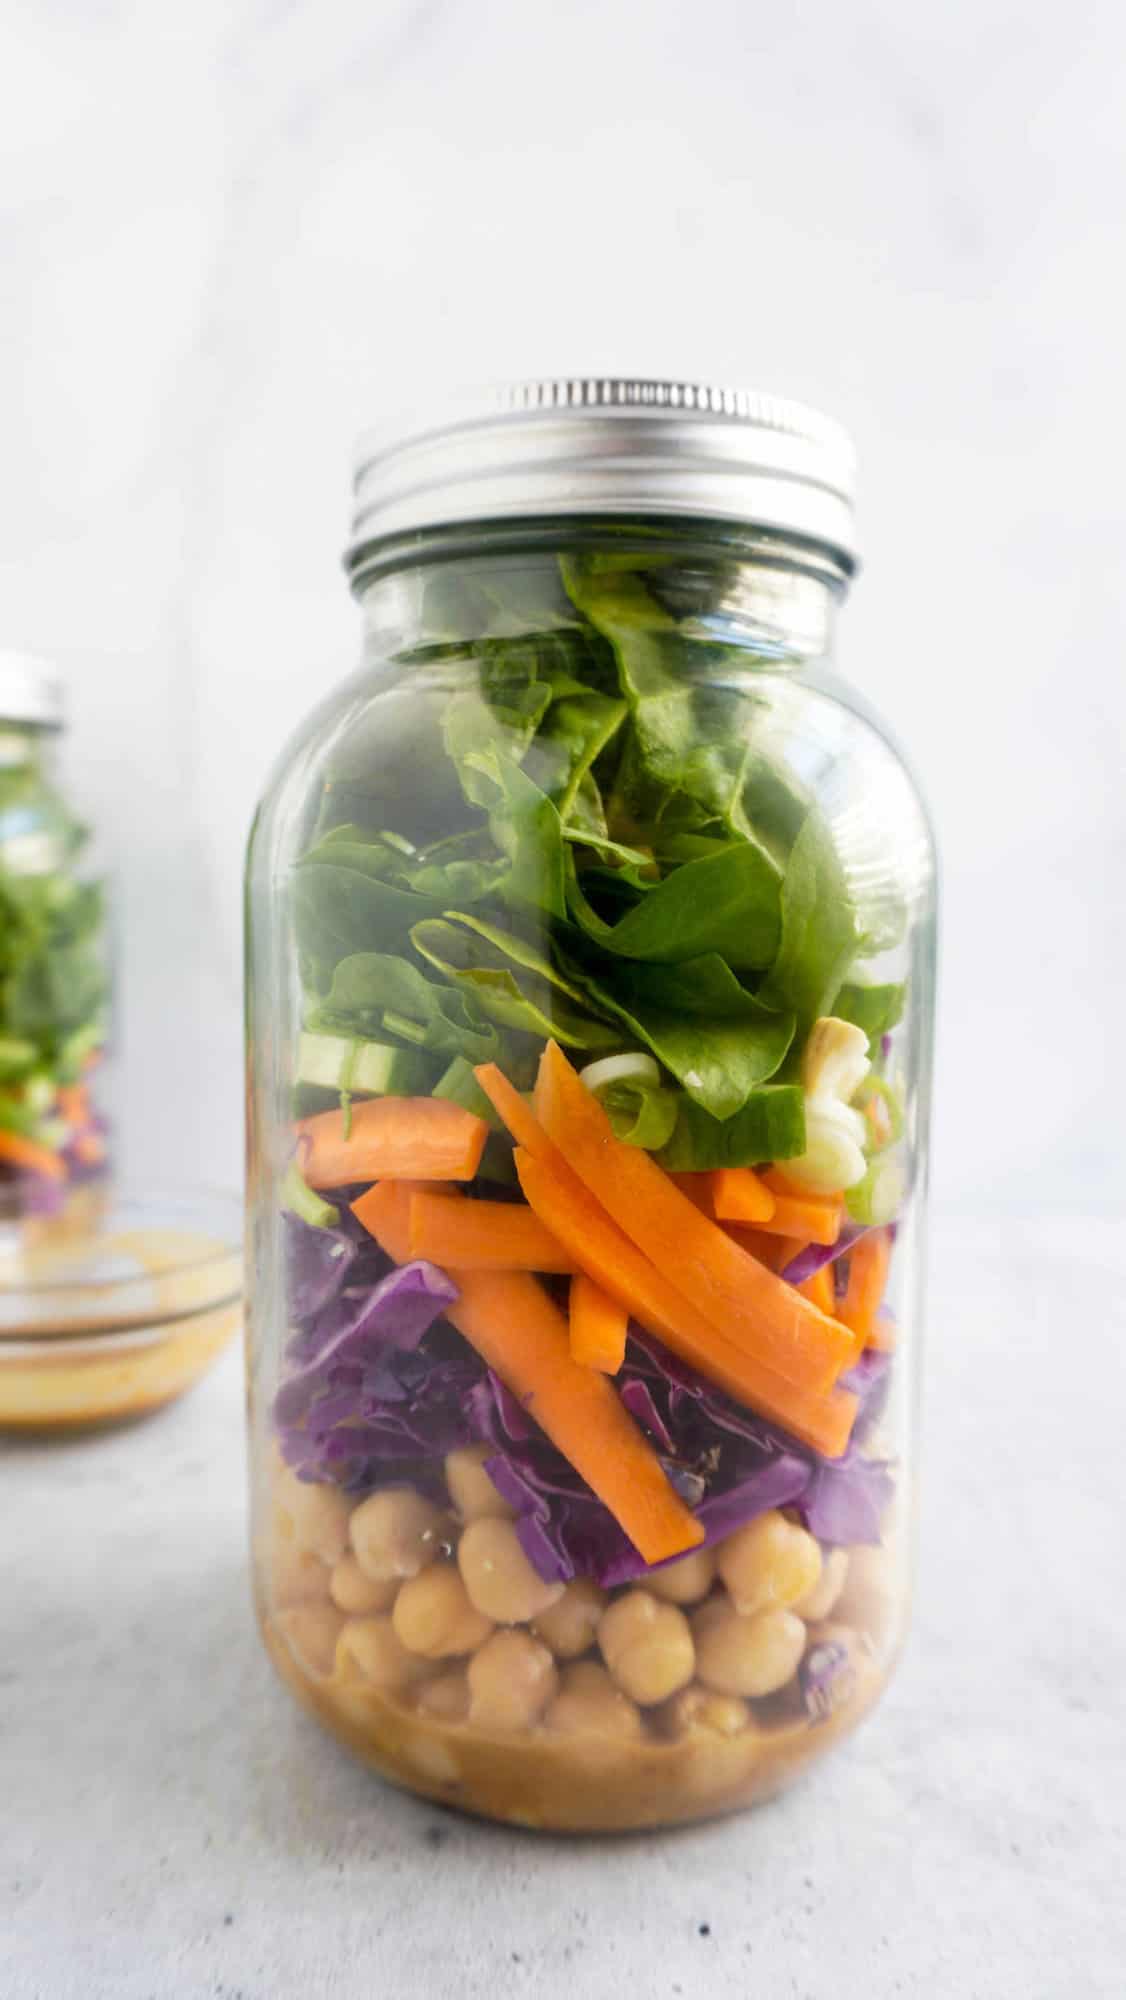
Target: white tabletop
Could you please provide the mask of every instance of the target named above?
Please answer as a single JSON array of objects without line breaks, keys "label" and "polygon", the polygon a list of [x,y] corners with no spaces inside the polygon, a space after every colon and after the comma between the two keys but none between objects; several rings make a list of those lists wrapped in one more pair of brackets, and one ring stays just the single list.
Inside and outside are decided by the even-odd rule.
[{"label": "white tabletop", "polygon": [[1126,1249],[1107,1223],[943,1228],[937,1235],[928,1383],[921,1579],[914,1639],[891,1691],[867,1727],[787,1797],[749,1816],[671,1835],[591,1841],[514,1834],[470,1822],[380,1786],[294,1707],[262,1656],[247,1605],[240,1362],[234,1354],[184,1403],[135,1429],[52,1447],[17,1442],[0,1456],[5,1559],[0,1607],[0,1954],[4,2000],[400,2000],[759,1995],[799,2000],[1071,2000],[1126,1992],[1126,1571],[1123,1564]]}]

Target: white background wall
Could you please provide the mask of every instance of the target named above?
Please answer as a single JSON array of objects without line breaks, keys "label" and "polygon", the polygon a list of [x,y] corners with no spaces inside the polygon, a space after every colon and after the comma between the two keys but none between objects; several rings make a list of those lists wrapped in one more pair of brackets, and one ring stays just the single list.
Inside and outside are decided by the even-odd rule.
[{"label": "white background wall", "polygon": [[937,1190],[945,1205],[996,1210],[1111,1207],[1123,1198],[1121,1087],[1107,1075],[1123,1012],[1124,805],[1122,564],[1126,9],[1077,0],[1064,13],[1022,0],[805,0],[564,0],[194,0],[190,7],[122,0],[12,0],[0,17],[0,642],[56,652],[70,677],[84,793],[116,855],[123,922],[124,1125],[135,1173],[235,1184],[240,1146],[238,868],[256,788],[289,729],[352,656],[357,627],[339,570],[352,435],[428,386],[514,373],[619,371],[717,376],[808,398],[846,419],[861,447],[867,571],[844,623],[844,661],[910,746],[934,808],[947,862]]}]

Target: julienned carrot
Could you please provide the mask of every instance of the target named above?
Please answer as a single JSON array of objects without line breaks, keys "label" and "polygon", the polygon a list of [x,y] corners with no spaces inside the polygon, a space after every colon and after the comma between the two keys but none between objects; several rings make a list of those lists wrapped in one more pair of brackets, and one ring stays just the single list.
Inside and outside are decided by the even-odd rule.
[{"label": "julienned carrot", "polygon": [[575,1269],[574,1262],[531,1209],[523,1204],[481,1200],[465,1201],[456,1195],[421,1192],[411,1196],[409,1249],[411,1258],[424,1258],[454,1273],[464,1270],[506,1270],[569,1273]]},{"label": "julienned carrot", "polygon": [[835,1244],[839,1236],[843,1218],[843,1198],[839,1195],[818,1195],[789,1183],[775,1168],[764,1177],[776,1204],[770,1218],[758,1219],[755,1225],[766,1232],[798,1237],[827,1246]]},{"label": "julienned carrot", "polygon": [[66,1166],[62,1158],[45,1146],[21,1134],[0,1128],[0,1160],[27,1171],[55,1180],[66,1179]]},{"label": "julienned carrot", "polygon": [[517,1171],[527,1199],[591,1277],[675,1353],[743,1405],[759,1411],[825,1456],[838,1457],[846,1448],[858,1400],[840,1388],[814,1397],[729,1345],[689,1298],[680,1293],[617,1225],[568,1166],[559,1151],[549,1145],[539,1158],[519,1147],[515,1151]]},{"label": "julienned carrot", "polygon": [[646,1152],[617,1139],[601,1103],[587,1090],[556,1043],[549,1041],[541,1059],[534,1100],[535,1117],[581,1179],[616,1222],[678,1290],[688,1293],[725,1342],[795,1385],[819,1395],[828,1390],[853,1353],[847,1331],[750,1256],[717,1225],[699,1212]]},{"label": "julienned carrot", "polygon": [[819,1270],[797,1288],[825,1314],[835,1314],[836,1306],[835,1287],[831,1265],[823,1265]]},{"label": "julienned carrot", "polygon": [[570,1348],[573,1358],[581,1364],[612,1375],[617,1373],[624,1362],[629,1314],[625,1307],[591,1279],[587,1273],[580,1271],[572,1278],[569,1296],[569,1326]]},{"label": "julienned carrot", "polygon": [[451,1100],[436,1097],[404,1098],[387,1096],[353,1104],[348,1124],[342,1110],[320,1113],[297,1123],[300,1167],[309,1186],[320,1189],[382,1179],[469,1180],[476,1173],[489,1129],[483,1120]]},{"label": "julienned carrot", "polygon": [[[705,1532],[669,1482],[657,1458],[604,1375],[573,1360],[566,1321],[533,1276],[522,1272],[459,1271],[455,1277],[460,1296],[444,1313],[515,1396],[617,1520],[649,1565],[698,1547]],[[384,1181],[353,1204],[353,1212],[395,1262],[409,1261],[411,1186]]]},{"label": "julienned carrot", "polygon": [[773,1235],[760,1228],[736,1224],[723,1224],[724,1232],[743,1249],[773,1272],[780,1273],[809,1245],[809,1238],[795,1238]]},{"label": "julienned carrot", "polygon": [[68,1125],[75,1127],[85,1127],[90,1121],[90,1107],[88,1089],[82,1084],[61,1086],[57,1093],[57,1106],[59,1113],[66,1121]]},{"label": "julienned carrot", "polygon": [[887,1230],[873,1230],[861,1237],[850,1251],[846,1292],[838,1310],[839,1319],[852,1330],[860,1348],[872,1342],[878,1309],[883,1299],[890,1261],[891,1247]]},{"label": "julienned carrot", "polygon": [[549,1141],[532,1108],[496,1064],[478,1065],[474,1071],[475,1078],[517,1144],[534,1157],[555,1160],[559,1150]]},{"label": "julienned carrot", "polygon": [[705,1216],[714,1217],[713,1190],[713,1172],[706,1171],[671,1171],[668,1178]]},{"label": "julienned carrot", "polygon": [[763,1225],[772,1221],[776,1207],[776,1195],[750,1167],[714,1170],[711,1179],[713,1213],[717,1219]]},{"label": "julienned carrot", "polygon": [[[412,1260],[410,1243],[411,1201],[415,1194],[434,1191],[431,1185],[407,1180],[396,1181],[388,1179],[370,1188],[352,1204],[352,1212],[396,1264],[406,1264]],[[442,1192],[453,1193],[453,1189],[445,1188]]]},{"label": "julienned carrot", "polygon": [[[596,1200],[540,1125],[531,1108],[495,1064],[477,1067],[475,1077],[518,1143],[516,1162],[525,1195],[581,1267],[674,1351],[741,1403],[757,1409],[827,1457],[838,1457],[846,1447],[857,1407],[857,1397],[835,1388],[827,1395],[809,1395],[731,1347],[694,1303],[664,1276]],[[763,1241],[791,1256],[804,1246],[769,1237]]]},{"label": "julienned carrot", "polygon": [[893,1353],[897,1347],[899,1335],[898,1323],[892,1315],[885,1311],[877,1311],[872,1323],[871,1331],[865,1346],[884,1353]]}]

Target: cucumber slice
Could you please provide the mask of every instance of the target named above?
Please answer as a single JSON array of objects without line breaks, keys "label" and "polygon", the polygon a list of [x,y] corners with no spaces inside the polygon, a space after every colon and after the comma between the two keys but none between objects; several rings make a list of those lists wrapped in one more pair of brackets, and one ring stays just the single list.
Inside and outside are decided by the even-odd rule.
[{"label": "cucumber slice", "polygon": [[301,1034],[298,1051],[297,1083],[333,1090],[370,1095],[412,1095],[426,1089],[432,1066],[415,1052],[391,1045],[305,1031]]}]

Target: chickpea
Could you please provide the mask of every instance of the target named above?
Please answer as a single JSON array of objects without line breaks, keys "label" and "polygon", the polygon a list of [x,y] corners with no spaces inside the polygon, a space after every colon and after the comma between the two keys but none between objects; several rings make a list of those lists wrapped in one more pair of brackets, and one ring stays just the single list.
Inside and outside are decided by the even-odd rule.
[{"label": "chickpea", "polygon": [[806,1621],[823,1619],[829,1615],[841,1595],[848,1574],[849,1560],[847,1549],[836,1547],[824,1554],[820,1579],[810,1591],[794,1603],[793,1610]]},{"label": "chickpea", "polygon": [[335,1663],[337,1674],[345,1680],[359,1679],[385,1692],[398,1692],[433,1672],[428,1662],[409,1652],[401,1643],[388,1616],[378,1615],[344,1621],[336,1646]]},{"label": "chickpea", "polygon": [[397,1579],[373,1580],[362,1570],[354,1554],[349,1552],[342,1556],[331,1572],[329,1590],[332,1600],[342,1612],[354,1616],[389,1611],[399,1587]]},{"label": "chickpea", "polygon": [[458,1570],[451,1562],[431,1566],[399,1588],[392,1614],[393,1627],[401,1643],[413,1652],[434,1660],[470,1653],[490,1635],[492,1622],[473,1606]]},{"label": "chickpea", "polygon": [[750,1614],[774,1605],[790,1606],[817,1586],[821,1573],[822,1561],[820,1546],[810,1533],[775,1510],[768,1511],[735,1531],[719,1546],[717,1559],[719,1572],[739,1613]]},{"label": "chickpea", "polygon": [[396,1488],[374,1493],[353,1510],[349,1526],[352,1547],[362,1572],[375,1582],[414,1577],[439,1556],[448,1532],[448,1521],[441,1511],[422,1495],[409,1488]]},{"label": "chickpea", "polygon": [[293,1654],[306,1669],[319,1677],[326,1677],[331,1673],[338,1640],[344,1621],[340,1613],[327,1601],[322,1603],[307,1603],[294,1606],[278,1615],[277,1624]]},{"label": "chickpea", "polygon": [[569,1660],[579,1657],[593,1645],[598,1624],[609,1600],[606,1592],[590,1579],[579,1577],[568,1583],[559,1599],[532,1620],[532,1629],[558,1659]]},{"label": "chickpea", "polygon": [[470,1720],[475,1726],[490,1730],[517,1730],[531,1728],[558,1691],[558,1675],[550,1651],[528,1633],[509,1628],[494,1632],[469,1663]]},{"label": "chickpea", "polygon": [[893,1556],[887,1549],[860,1545],[850,1551],[846,1584],[834,1608],[838,1617],[867,1635],[877,1643],[887,1638],[894,1624],[895,1612],[895,1573]]},{"label": "chickpea", "polygon": [[546,1583],[537,1573],[523,1552],[515,1527],[508,1521],[487,1517],[471,1521],[463,1532],[458,1549],[458,1565],[470,1598],[478,1610],[497,1623],[525,1623],[538,1616],[562,1597],[564,1585]]},{"label": "chickpea", "polygon": [[680,1605],[697,1602],[707,1596],[716,1575],[716,1558],[712,1549],[697,1549],[673,1562],[660,1567],[647,1576],[645,1586],[651,1593],[663,1601]]},{"label": "chickpea", "polygon": [[719,1596],[702,1605],[692,1618],[698,1678],[715,1692],[754,1698],[772,1693],[784,1686],[796,1671],[805,1646],[805,1625],[792,1611],[774,1606],[745,1616],[728,1601]]},{"label": "chickpea", "polygon": [[414,1704],[417,1712],[439,1721],[458,1724],[469,1717],[470,1697],[469,1685],[465,1672],[458,1669],[440,1675],[423,1683],[418,1690]]},{"label": "chickpea", "polygon": [[270,1573],[274,1603],[281,1607],[328,1598],[330,1572],[325,1564],[314,1553],[299,1550],[291,1539],[275,1546]]},{"label": "chickpea", "polygon": [[824,1720],[845,1708],[852,1702],[862,1682],[866,1660],[871,1657],[871,1646],[864,1636],[852,1628],[836,1621],[827,1621],[808,1628],[806,1649],[799,1670],[799,1684],[805,1709],[816,1721]]},{"label": "chickpea", "polygon": [[333,1485],[300,1480],[291,1472],[280,1485],[277,1503],[279,1514],[279,1533],[284,1536],[287,1522],[291,1525],[293,1539],[298,1549],[314,1554],[331,1567],[344,1552],[348,1542],[349,1502],[341,1490]]},{"label": "chickpea", "polygon": [[637,1706],[619,1691],[605,1668],[592,1661],[582,1661],[566,1667],[561,1677],[560,1690],[544,1717],[546,1727],[561,1734],[572,1735],[591,1734],[636,1741],[642,1734],[641,1714]]},{"label": "chickpea", "polygon": [[662,1733],[677,1739],[690,1735],[708,1734],[727,1738],[739,1734],[750,1725],[751,1713],[745,1701],[737,1697],[718,1693],[694,1682],[662,1705],[655,1718]]},{"label": "chickpea", "polygon": [[656,1704],[673,1695],[693,1678],[695,1653],[691,1629],[681,1609],[661,1602],[644,1589],[633,1590],[618,1598],[605,1612],[598,1627],[598,1644],[606,1664],[620,1690],[642,1705]]},{"label": "chickpea", "polygon": [[494,1455],[491,1446],[480,1444],[455,1450],[447,1454],[445,1461],[445,1478],[452,1506],[464,1522],[485,1517],[512,1518],[515,1509],[501,1497],[484,1467],[487,1459]]}]

